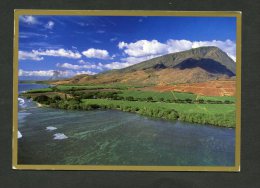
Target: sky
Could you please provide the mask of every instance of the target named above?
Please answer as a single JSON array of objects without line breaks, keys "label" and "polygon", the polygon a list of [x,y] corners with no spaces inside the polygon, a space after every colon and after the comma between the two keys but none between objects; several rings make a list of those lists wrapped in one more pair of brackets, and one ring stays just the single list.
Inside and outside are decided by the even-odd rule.
[{"label": "sky", "polygon": [[71,77],[80,74],[88,74],[92,75],[112,69],[120,69],[153,58],[170,53],[178,52],[204,46],[217,46],[225,52],[235,61],[236,59],[236,17],[206,17],[146,16],[49,16],[41,16],[21,15],[19,19],[19,79],[49,79],[55,77]]}]

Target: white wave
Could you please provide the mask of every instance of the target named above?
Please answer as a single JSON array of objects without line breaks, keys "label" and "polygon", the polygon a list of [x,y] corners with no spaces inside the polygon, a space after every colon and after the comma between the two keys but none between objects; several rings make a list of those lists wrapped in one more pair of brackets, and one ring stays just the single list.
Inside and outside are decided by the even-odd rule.
[{"label": "white wave", "polygon": [[55,135],[54,133],[54,138],[52,139],[57,140],[61,140],[69,138],[64,134],[62,133],[56,133]]},{"label": "white wave", "polygon": [[51,126],[49,126],[47,127],[46,128],[47,131],[52,131],[57,129],[58,128]]},{"label": "white wave", "polygon": [[22,135],[20,131],[18,131],[18,139],[22,138]]},{"label": "white wave", "polygon": [[24,105],[25,104],[25,100],[21,98],[18,98],[18,101],[19,105]]},{"label": "white wave", "polygon": [[26,101],[22,98],[18,98],[18,104],[20,108],[26,108],[27,106]]}]

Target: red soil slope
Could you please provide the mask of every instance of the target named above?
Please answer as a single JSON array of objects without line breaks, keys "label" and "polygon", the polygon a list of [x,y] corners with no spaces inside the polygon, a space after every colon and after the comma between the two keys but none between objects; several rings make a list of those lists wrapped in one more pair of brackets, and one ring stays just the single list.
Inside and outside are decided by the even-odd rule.
[{"label": "red soil slope", "polygon": [[234,96],[236,91],[236,82],[233,80],[216,80],[212,81],[196,83],[189,83],[173,85],[172,86],[168,85],[159,85],[157,86],[144,88],[144,90],[152,90],[162,92],[168,91],[187,92],[207,96]]}]

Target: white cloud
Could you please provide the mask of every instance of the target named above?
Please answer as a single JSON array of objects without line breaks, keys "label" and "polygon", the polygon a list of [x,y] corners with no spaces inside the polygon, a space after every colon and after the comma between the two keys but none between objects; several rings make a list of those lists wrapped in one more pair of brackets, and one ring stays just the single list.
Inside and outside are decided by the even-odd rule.
[{"label": "white cloud", "polygon": [[57,63],[56,66],[58,67],[70,69],[76,69],[74,70],[79,69],[82,67],[79,65],[75,65],[68,63],[62,63],[64,64]]},{"label": "white cloud", "polygon": [[81,58],[81,54],[80,53],[76,51],[66,50],[62,48],[61,49],[53,50],[33,50],[30,52],[23,51],[19,51],[19,59],[22,60],[35,60],[39,61],[45,59],[41,56],[50,56],[61,57],[65,57],[74,59],[78,59]]},{"label": "white cloud", "polygon": [[41,70],[37,71],[39,70],[35,71],[25,71],[21,69],[19,71],[19,76],[38,76],[49,77],[54,76],[54,70]]},{"label": "white cloud", "polygon": [[113,42],[119,39],[116,37],[112,38],[111,37],[110,41]]},{"label": "white cloud", "polygon": [[109,54],[107,50],[104,50],[91,48],[87,50],[82,52],[83,55],[89,58],[105,59],[109,59],[110,58]]},{"label": "white cloud", "polygon": [[107,69],[120,69],[131,66],[132,65],[139,63],[143,61],[151,59],[157,56],[148,56],[150,57],[146,56],[148,57],[133,57],[121,58],[122,62],[114,62],[106,64],[102,64],[101,67],[103,67]]},{"label": "white cloud", "polygon": [[127,67],[133,64],[126,62],[113,62],[111,63],[102,65],[106,68],[109,69],[119,69]]},{"label": "white cloud", "polygon": [[231,58],[235,61],[236,61],[236,43],[228,39],[224,41],[217,40],[207,41],[197,41],[179,40],[173,40],[171,39],[167,41],[167,45],[169,46],[168,51],[170,53],[182,51],[191,49],[192,48],[196,48],[204,46],[215,46],[219,48],[225,52]]},{"label": "white cloud", "polygon": [[77,71],[73,73],[75,73],[75,75],[85,74],[92,75],[98,74],[96,72],[88,71]]},{"label": "white cloud", "polygon": [[56,66],[60,68],[71,69],[73,70],[92,69],[102,70],[107,69],[119,69],[127,67],[131,65],[135,64],[136,61],[132,62],[114,62],[106,64],[99,63],[93,64],[86,62],[83,60],[79,60],[81,61],[77,61],[81,64],[79,65],[67,63],[57,63]]},{"label": "white cloud", "polygon": [[128,46],[128,44],[122,41],[118,43],[118,45],[119,49],[122,49]]},{"label": "white cloud", "polygon": [[20,38],[24,38],[39,37],[48,38],[48,35],[44,34],[35,33],[31,32],[20,32],[19,35]]},{"label": "white cloud", "polygon": [[145,40],[140,40],[134,43],[129,43],[121,42],[117,45],[120,49],[124,49],[124,51],[127,55],[135,57],[138,57],[150,55],[163,54],[167,53],[167,45],[159,42],[156,40],[149,41]]},{"label": "white cloud", "polygon": [[20,17],[20,21],[29,25],[31,25],[40,24],[40,23],[37,19],[36,17],[32,16],[20,16],[19,19]]},{"label": "white cloud", "polygon": [[135,57],[129,57],[123,58],[122,57],[121,62],[114,62],[106,64],[102,64],[99,66],[109,69],[121,69],[135,64],[154,58],[159,56],[157,55],[149,55],[151,56]]},{"label": "white cloud", "polygon": [[66,77],[70,77],[81,74],[86,74],[93,75],[97,73],[90,71],[75,71],[67,70],[63,71],[57,70],[43,70],[31,71],[27,71],[20,69],[19,72],[19,76],[34,77],[61,77],[59,78]]},{"label": "white cloud", "polygon": [[[94,69],[103,70],[103,65],[100,63],[96,64],[92,64],[84,62],[84,64],[82,63],[84,65],[79,65],[67,63],[57,63],[56,66],[61,68],[72,69],[76,70],[83,69]],[[82,59],[81,62],[83,61]]]},{"label": "white cloud", "polygon": [[44,27],[47,29],[53,29],[53,28],[55,24],[53,21],[48,21],[47,25],[46,23]]},{"label": "white cloud", "polygon": [[28,25],[37,25],[37,24],[42,26],[46,29],[53,29],[53,28],[55,24],[53,21],[48,21],[45,25],[44,23],[39,21],[37,18],[37,17],[29,15],[23,15],[25,16],[20,16],[19,19],[22,23],[24,23]]},{"label": "white cloud", "polygon": [[192,42],[188,40],[175,40],[171,39],[166,42],[166,52],[169,53],[179,52],[191,49],[191,48],[195,48],[193,46],[193,42]]},{"label": "white cloud", "polygon": [[20,51],[19,52],[19,60],[29,60],[40,61],[44,59],[45,58],[41,57],[38,55],[32,52]]},{"label": "white cloud", "polygon": [[53,50],[33,50],[32,52],[38,55],[43,56],[50,56],[65,57],[74,59],[78,59],[81,58],[81,54],[80,53],[76,51],[66,50],[62,48],[61,49]]},{"label": "white cloud", "polygon": [[218,40],[206,41],[199,41],[179,40],[175,40],[171,39],[166,41],[166,43],[162,43],[156,40],[149,41],[147,40],[140,40],[134,43],[119,42],[118,45],[119,49],[123,49],[125,54],[126,54],[130,57],[127,58],[142,57],[157,56],[175,52],[178,52],[191,49],[191,48],[195,48],[205,46],[215,46],[221,49],[225,52],[234,60],[236,59],[236,43],[228,39],[229,40],[223,41]]},{"label": "white cloud", "polygon": [[35,53],[39,55],[46,56],[54,56],[65,57],[74,59],[78,59],[81,58],[81,54],[79,52],[75,51],[67,50],[63,49],[59,49],[57,50],[53,50],[37,51],[32,51]]}]

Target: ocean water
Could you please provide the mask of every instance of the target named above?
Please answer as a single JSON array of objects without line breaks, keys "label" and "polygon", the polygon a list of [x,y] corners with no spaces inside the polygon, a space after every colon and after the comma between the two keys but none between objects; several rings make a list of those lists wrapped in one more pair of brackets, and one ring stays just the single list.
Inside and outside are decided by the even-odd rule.
[{"label": "ocean water", "polygon": [[[26,99],[24,98],[18,97],[18,130],[22,124],[25,120],[26,117],[32,113],[26,111],[31,108],[35,108],[37,107],[36,103],[35,103],[31,100]],[[26,91],[33,89],[47,88],[50,86],[46,84],[18,84],[18,92],[19,94]],[[22,135],[20,131],[18,134],[21,139]]]},{"label": "ocean water", "polygon": [[36,89],[47,88],[50,86],[46,84],[34,84],[28,83],[20,84],[22,83],[18,84],[18,91],[19,93],[33,89]]},{"label": "ocean water", "polygon": [[68,164],[75,165],[79,164],[90,165],[167,165],[210,166],[233,166],[235,159],[235,134],[234,129],[216,127],[212,126],[193,124],[177,121],[169,121],[145,117],[137,114],[111,110],[79,111],[73,111],[45,108],[40,108],[32,101],[24,99],[23,106],[19,108],[19,130],[22,136],[18,140],[18,164]]}]

